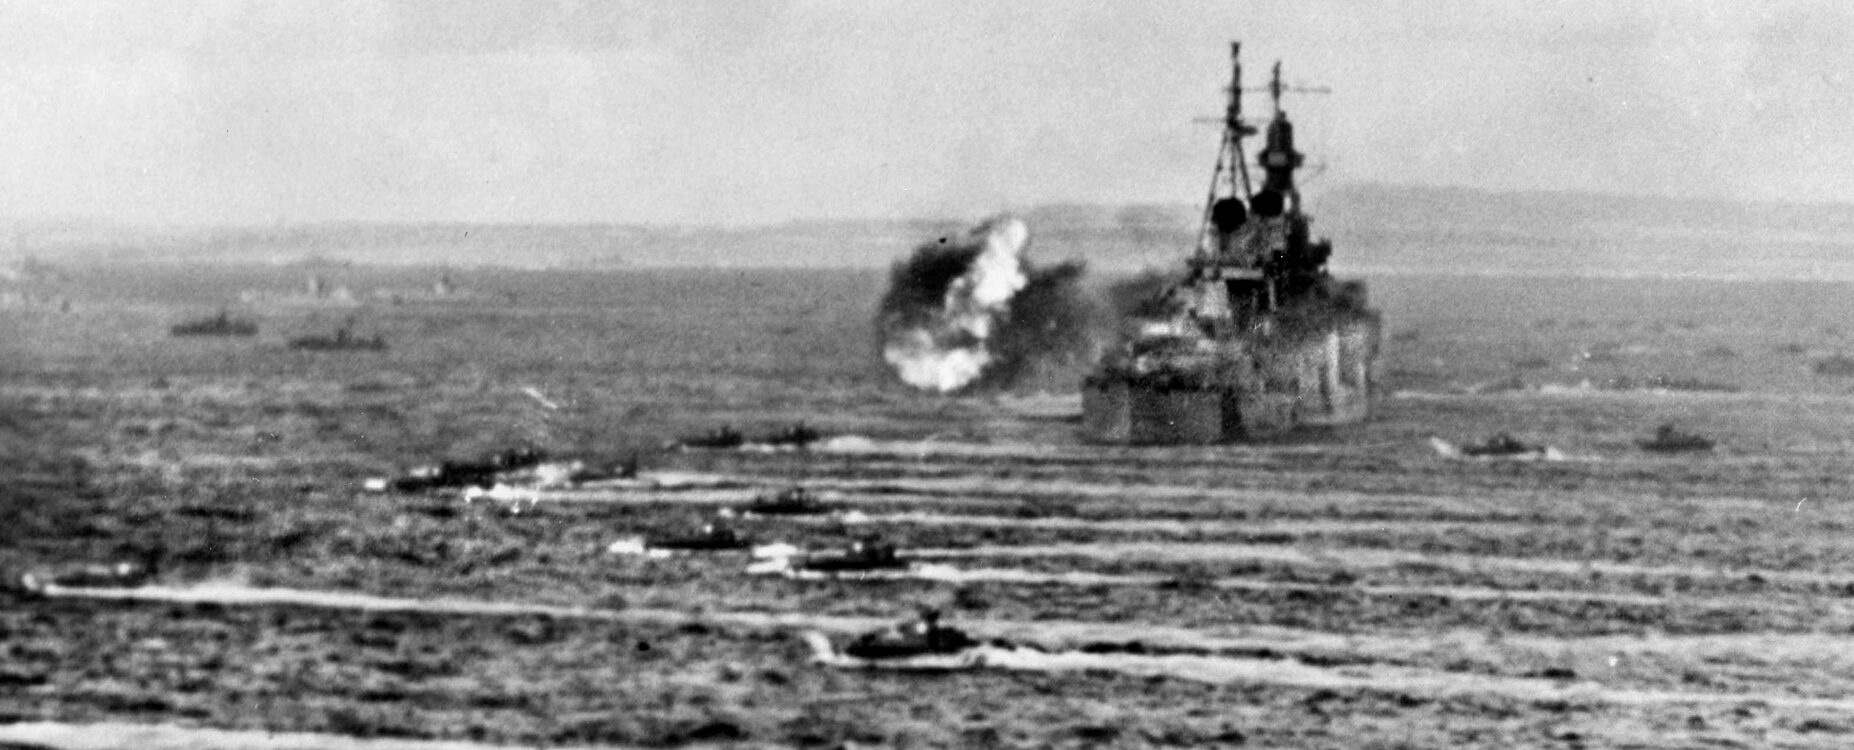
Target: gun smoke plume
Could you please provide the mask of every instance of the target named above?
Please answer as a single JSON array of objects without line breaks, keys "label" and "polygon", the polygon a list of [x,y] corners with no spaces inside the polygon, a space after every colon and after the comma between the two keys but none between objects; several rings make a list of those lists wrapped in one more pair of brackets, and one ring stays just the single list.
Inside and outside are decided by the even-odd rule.
[{"label": "gun smoke plume", "polygon": [[881,301],[877,321],[878,340],[884,358],[904,382],[919,389],[945,393],[986,385],[1010,387],[1042,367],[1064,367],[1087,361],[1095,348],[1094,306],[1078,289],[1085,268],[1078,262],[1043,268],[1032,266],[1024,258],[1030,239],[1028,226],[1021,219],[998,216],[956,237],[944,237],[918,246],[910,257],[893,266],[890,288]]}]

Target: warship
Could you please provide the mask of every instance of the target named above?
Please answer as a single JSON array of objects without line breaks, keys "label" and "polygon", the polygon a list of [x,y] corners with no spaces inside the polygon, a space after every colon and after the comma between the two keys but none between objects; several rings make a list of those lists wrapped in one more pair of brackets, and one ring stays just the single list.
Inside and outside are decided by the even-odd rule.
[{"label": "warship", "polygon": [[286,343],[290,349],[308,351],[384,351],[387,347],[384,338],[378,334],[368,337],[354,335],[349,326],[343,325],[332,336],[316,335],[309,335],[292,338]]},{"label": "warship", "polygon": [[170,335],[176,337],[209,336],[233,336],[242,337],[255,336],[258,331],[258,324],[251,320],[231,317],[228,311],[221,309],[216,315],[175,324],[170,327]]},{"label": "warship", "polygon": [[[1232,76],[1221,144],[1195,248],[1180,278],[1130,324],[1121,341],[1108,349],[1083,385],[1083,435],[1091,441],[1120,444],[1209,444],[1260,438],[1304,427],[1356,423],[1369,416],[1381,331],[1379,315],[1368,306],[1363,282],[1334,280],[1325,267],[1333,249],[1329,239],[1315,239],[1294,177],[1306,158],[1294,146],[1294,127],[1280,103],[1285,92],[1318,90],[1283,86],[1278,62],[1268,87],[1274,114],[1261,129],[1244,117],[1240,43],[1231,43]],[[1251,182],[1249,137],[1264,136],[1255,160],[1261,184]]]}]

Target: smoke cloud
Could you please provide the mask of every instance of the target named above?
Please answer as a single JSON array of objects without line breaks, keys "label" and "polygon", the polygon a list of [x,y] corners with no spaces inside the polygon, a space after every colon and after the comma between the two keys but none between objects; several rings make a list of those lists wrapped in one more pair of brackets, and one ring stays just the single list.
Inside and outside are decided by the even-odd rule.
[{"label": "smoke cloud", "polygon": [[962,234],[924,243],[892,269],[890,287],[881,302],[876,323],[881,353],[902,381],[918,389],[946,393],[982,387],[1009,388],[1048,371],[1083,368],[1096,350],[1096,307],[1079,288],[1086,268],[1079,262],[1039,268],[1024,259],[1031,233],[1022,219],[998,216]]},{"label": "smoke cloud", "polygon": [[1117,318],[1123,321],[1133,321],[1171,317],[1179,312],[1178,302],[1168,294],[1180,281],[1175,274],[1155,269],[1147,269],[1135,276],[1117,281],[1110,285],[1105,292],[1107,300]]}]

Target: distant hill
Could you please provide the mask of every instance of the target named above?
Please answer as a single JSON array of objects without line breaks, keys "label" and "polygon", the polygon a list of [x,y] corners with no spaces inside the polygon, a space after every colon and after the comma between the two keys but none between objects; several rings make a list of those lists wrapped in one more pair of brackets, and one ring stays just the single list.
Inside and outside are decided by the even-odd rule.
[{"label": "distant hill", "polygon": [[[1335,239],[1335,269],[1342,273],[1409,273],[1854,279],[1854,206],[1733,202],[1575,193],[1495,192],[1467,189],[1364,184],[1339,187],[1308,196],[1316,233]],[[149,229],[71,219],[0,228],[0,254],[55,262],[231,262],[277,264],[316,260],[373,264],[585,268],[689,266],[708,267],[884,267],[916,246],[982,217],[953,220],[821,220],[746,227],[689,226],[330,223],[257,228]],[[1078,257],[1101,271],[1171,266],[1193,246],[1200,210],[1192,205],[1066,205],[1043,206],[1024,213],[1034,233],[1032,257],[1046,262]]]},{"label": "distant hill", "polygon": [[1854,280],[1854,206],[1839,204],[1781,204],[1574,193],[1513,192],[1505,193],[1452,188],[1362,185],[1338,188],[1311,202],[1317,230],[1335,238],[1337,267],[1366,271],[1622,277],[1769,278]]}]

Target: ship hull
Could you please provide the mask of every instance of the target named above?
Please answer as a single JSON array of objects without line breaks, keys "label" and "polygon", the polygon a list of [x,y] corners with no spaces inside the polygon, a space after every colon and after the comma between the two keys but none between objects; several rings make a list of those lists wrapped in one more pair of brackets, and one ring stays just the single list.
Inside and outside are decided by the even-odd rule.
[{"label": "ship hull", "polygon": [[1370,416],[1380,326],[1374,318],[1339,325],[1286,345],[1276,345],[1249,354],[1216,386],[1185,387],[1165,380],[1110,376],[1093,377],[1083,386],[1083,437],[1091,442],[1136,445],[1205,445],[1261,439],[1306,427],[1336,426],[1362,422]]}]

